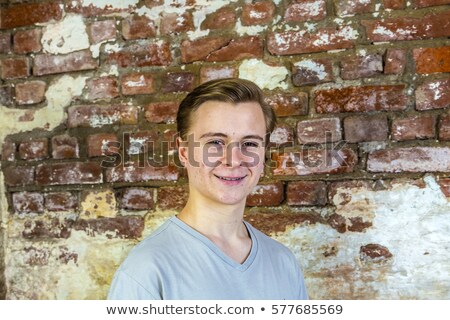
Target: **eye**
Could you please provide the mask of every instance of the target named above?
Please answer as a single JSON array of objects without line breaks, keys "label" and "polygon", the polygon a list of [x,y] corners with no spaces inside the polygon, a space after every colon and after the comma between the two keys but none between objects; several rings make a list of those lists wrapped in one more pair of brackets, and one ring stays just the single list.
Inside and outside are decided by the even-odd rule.
[{"label": "eye", "polygon": [[247,141],[242,143],[242,147],[247,148],[255,148],[259,147],[259,144],[256,142],[251,141]]},{"label": "eye", "polygon": [[220,140],[213,140],[206,142],[206,145],[221,146],[225,145],[224,144],[224,142]]}]

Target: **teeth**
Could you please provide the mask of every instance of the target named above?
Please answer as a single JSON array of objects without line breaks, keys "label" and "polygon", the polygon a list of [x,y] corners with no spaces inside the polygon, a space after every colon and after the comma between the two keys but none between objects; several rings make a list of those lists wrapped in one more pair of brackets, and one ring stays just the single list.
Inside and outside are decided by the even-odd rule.
[{"label": "teeth", "polygon": [[220,179],[228,181],[235,181],[243,179],[244,178],[238,178],[240,177],[236,178],[226,178],[218,176]]}]

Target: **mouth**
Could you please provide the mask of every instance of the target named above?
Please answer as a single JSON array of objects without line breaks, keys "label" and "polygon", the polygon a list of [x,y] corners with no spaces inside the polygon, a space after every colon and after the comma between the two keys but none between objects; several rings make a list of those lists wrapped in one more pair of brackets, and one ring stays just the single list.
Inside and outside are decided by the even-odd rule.
[{"label": "mouth", "polygon": [[247,175],[240,177],[227,177],[215,175],[214,176],[222,180],[227,181],[240,181],[244,179]]}]

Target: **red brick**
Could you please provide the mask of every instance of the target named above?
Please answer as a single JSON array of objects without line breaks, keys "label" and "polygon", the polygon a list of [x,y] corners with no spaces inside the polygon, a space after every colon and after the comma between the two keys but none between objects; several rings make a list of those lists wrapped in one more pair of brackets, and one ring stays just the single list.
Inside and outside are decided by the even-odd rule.
[{"label": "red brick", "polygon": [[203,83],[211,80],[229,78],[233,78],[237,77],[237,70],[235,67],[231,66],[222,66],[214,67],[208,66],[204,66],[201,68],[200,75],[200,83]]},{"label": "red brick", "polygon": [[6,185],[10,187],[24,186],[28,185],[32,185],[34,182],[35,168],[33,167],[17,166],[19,167],[13,167],[3,168],[3,172]]},{"label": "red brick", "polygon": [[121,86],[122,94],[125,95],[151,94],[155,92],[154,81],[153,75],[150,73],[128,73],[130,74],[123,75],[121,81]]},{"label": "red brick", "polygon": [[5,86],[0,86],[0,105],[7,106],[8,106],[12,105],[13,101],[13,91],[11,85],[7,85]]},{"label": "red brick", "polygon": [[443,115],[440,117],[439,126],[439,140],[445,140],[449,141],[450,139],[450,114],[446,114],[448,115]]},{"label": "red brick", "polygon": [[71,137],[67,135],[60,135],[58,136],[54,136],[51,141],[52,143],[52,157],[55,159],[66,159],[79,158],[79,148],[78,141],[76,137]]},{"label": "red brick", "polygon": [[266,97],[265,101],[273,108],[275,112],[278,117],[282,117],[300,115],[304,115],[308,114],[308,97],[307,93],[301,92],[294,93],[274,94]]},{"label": "red brick", "polygon": [[89,162],[76,162],[72,163],[68,162],[63,163],[43,164],[37,166],[36,171],[36,182],[40,185],[61,185],[84,184],[96,184],[102,182],[102,169],[99,163]]},{"label": "red brick", "polygon": [[383,71],[383,65],[382,56],[378,54],[370,54],[365,56],[351,57],[345,58],[341,60],[341,70],[340,75],[342,79],[347,80],[351,80],[360,78],[371,77],[381,74]]},{"label": "red brick", "polygon": [[450,36],[450,11],[448,12],[442,12],[435,14],[428,14],[417,18],[407,17],[392,18],[379,20],[366,20],[360,21],[366,30],[367,37],[370,41],[377,42],[391,41],[414,40],[426,39],[444,37]]},{"label": "red brick", "polygon": [[271,183],[257,185],[248,196],[246,200],[246,206],[277,206],[281,204],[284,199],[284,188],[283,183],[279,182]]},{"label": "red brick", "polygon": [[385,9],[399,10],[407,8],[406,7],[406,0],[383,0],[383,5]]},{"label": "red brick", "polygon": [[161,35],[178,34],[183,32],[192,31],[194,30],[193,18],[191,12],[184,12],[183,14],[173,13],[163,13],[162,16],[160,29]]},{"label": "red brick", "polygon": [[158,188],[157,197],[158,200],[157,205],[161,210],[168,210],[172,209],[179,210],[183,208],[186,204],[189,196],[188,188],[184,186],[179,186],[177,187],[164,187]]},{"label": "red brick", "polygon": [[93,58],[90,50],[84,50],[75,52],[65,55],[50,55],[44,54],[36,55],[34,62],[33,74],[38,76],[50,74],[64,73],[69,72],[75,71],[90,70],[98,68],[98,62]]},{"label": "red brick", "polygon": [[11,49],[11,33],[7,32],[8,33],[0,33],[0,54],[6,54],[10,53]]},{"label": "red brick", "polygon": [[174,145],[175,140],[174,137],[175,131],[167,129],[164,131],[155,130],[147,131],[140,131],[128,134],[124,137],[125,143],[128,147],[127,153],[131,155],[144,153],[147,154],[153,151],[154,155],[149,155],[157,159],[158,152],[166,152],[169,150],[173,150],[175,146]]},{"label": "red brick", "polygon": [[115,20],[105,20],[101,21],[96,21],[90,24],[87,30],[90,36],[92,44],[96,44],[106,40],[112,40],[116,39],[117,30],[116,28],[116,24]]},{"label": "red brick", "polygon": [[341,17],[354,16],[352,15],[358,14],[374,12],[375,10],[375,1],[369,0],[370,1],[362,0],[334,0],[334,3],[337,15]]},{"label": "red brick", "polygon": [[362,86],[341,88],[335,89],[317,90],[315,96],[315,106],[317,113],[359,112],[376,111],[384,110],[389,111],[397,111],[406,109],[407,105],[407,99],[404,90],[406,85],[394,85],[390,86]]},{"label": "red brick", "polygon": [[386,56],[384,71],[385,74],[403,74],[404,71],[406,66],[407,61],[406,60],[406,50],[400,49],[387,49]]},{"label": "red brick", "polygon": [[413,50],[413,54],[416,65],[416,72],[422,74],[436,73],[443,72],[450,72],[450,45],[445,47],[429,48],[419,48]]},{"label": "red brick", "polygon": [[341,207],[345,205],[351,201],[352,197],[352,193],[358,190],[368,190],[372,191],[371,185],[368,181],[360,180],[348,180],[346,181],[340,181],[331,183],[328,188],[328,201],[335,206]]},{"label": "red brick", "polygon": [[422,115],[418,116],[410,116],[410,117],[394,119],[392,122],[391,132],[393,140],[399,141],[419,139],[430,139],[435,137],[435,129],[436,119],[435,115]]},{"label": "red brick", "polygon": [[276,166],[273,171],[274,175],[278,176],[283,175],[300,176],[316,174],[336,174],[353,172],[354,167],[357,163],[358,159],[357,155],[352,149],[342,149],[331,150],[321,149],[304,149],[298,152],[278,153],[272,154],[272,159],[276,162]]},{"label": "red brick", "polygon": [[26,239],[45,240],[52,239],[62,239],[60,238],[66,239],[70,237],[72,223],[74,222],[70,220],[66,220],[60,221],[57,217],[49,221],[47,220],[38,220],[34,219],[31,221],[29,220],[24,223],[24,229],[21,235]]},{"label": "red brick", "polygon": [[19,144],[19,153],[20,159],[27,160],[40,160],[48,158],[48,139],[39,139],[37,140],[26,141]]},{"label": "red brick", "polygon": [[88,136],[87,141],[88,157],[98,157],[106,155],[111,155],[114,153],[118,153],[118,147],[120,143],[116,134],[108,133],[98,133],[100,134],[95,134]]},{"label": "red brick", "polygon": [[48,22],[51,20],[60,20],[62,17],[61,1],[47,1],[45,2],[13,5],[7,8],[2,8],[0,11],[0,29],[11,29],[25,26],[29,26],[38,23],[43,23]]},{"label": "red brick", "polygon": [[284,16],[284,20],[289,22],[293,22],[316,21],[323,20],[327,15],[326,4],[326,0],[295,0],[290,3],[287,7]]},{"label": "red brick", "polygon": [[220,8],[216,11],[207,15],[205,19],[201,24],[200,29],[202,30],[211,29],[213,30],[218,29],[222,29],[231,28],[235,26],[236,20],[236,14],[233,8],[229,6],[225,6]]},{"label": "red brick", "polygon": [[339,118],[322,118],[320,119],[315,119],[300,121],[297,124],[297,134],[298,140],[300,144],[323,143],[335,142],[342,139],[342,132],[340,120]]},{"label": "red brick", "polygon": [[433,6],[437,6],[446,4],[450,4],[450,0],[413,0],[413,5],[411,5],[415,8],[421,8]]},{"label": "red brick", "polygon": [[268,34],[267,43],[268,51],[273,55],[289,55],[327,51],[332,50],[353,48],[357,37],[356,30],[352,27],[346,26],[338,29],[334,28],[323,28],[314,33],[309,33],[305,30],[295,31],[287,31],[279,33],[272,32]]},{"label": "red brick", "polygon": [[81,230],[86,232],[86,234],[94,237],[98,234],[105,234],[107,238],[134,239],[141,237],[144,229],[144,218],[139,216],[122,216],[120,217],[111,218],[85,219],[79,219],[74,223],[73,228],[76,230]]},{"label": "red brick", "polygon": [[198,40],[190,41],[186,40],[182,42],[181,49],[181,53],[182,63],[190,63],[196,61],[219,62],[241,60],[251,58],[262,58],[263,54],[263,42],[260,37],[252,36],[245,37],[236,39],[223,37],[219,38],[203,38]]},{"label": "red brick", "polygon": [[334,79],[332,61],[328,59],[306,59],[298,62],[294,64],[292,71],[292,81],[295,86],[301,86],[317,84],[331,81]]},{"label": "red brick", "polygon": [[370,141],[382,141],[387,140],[388,136],[388,120],[386,115],[377,115],[369,116],[363,115],[365,116],[352,116],[344,118],[344,123],[345,141],[352,143]]},{"label": "red brick", "polygon": [[450,178],[441,178],[436,182],[439,184],[442,191],[444,195],[448,198],[450,198]]},{"label": "red brick", "polygon": [[154,200],[154,188],[127,188],[121,192],[120,199],[120,204],[123,209],[130,210],[150,210],[154,209],[155,205]]},{"label": "red brick", "polygon": [[8,58],[0,60],[1,74],[1,79],[5,79],[27,78],[30,74],[30,63],[28,57],[20,57],[18,58]]},{"label": "red brick", "polygon": [[105,76],[97,78],[90,79],[86,82],[87,92],[87,98],[91,100],[102,99],[109,99],[114,98],[119,96],[118,79],[114,76]]},{"label": "red brick", "polygon": [[288,205],[293,206],[324,206],[327,202],[327,187],[325,182],[319,181],[299,181],[297,182],[289,182],[287,189],[287,201]]},{"label": "red brick", "polygon": [[175,102],[155,102],[148,105],[144,107],[145,117],[148,122],[157,123],[173,123],[176,121],[176,117],[178,109],[179,103]]},{"label": "red brick", "polygon": [[15,155],[16,153],[16,144],[13,142],[5,140],[2,145],[1,158],[2,161],[15,161],[16,157]]},{"label": "red brick", "polygon": [[14,35],[14,41],[13,39],[15,53],[20,54],[33,53],[38,52],[42,50],[42,46],[40,41],[42,36],[42,32],[41,29],[33,29],[29,30],[25,30],[17,31]]},{"label": "red brick", "polygon": [[252,224],[256,228],[262,232],[269,236],[274,235],[281,232],[285,232],[290,226],[301,225],[312,225],[322,221],[324,219],[317,213],[308,211],[307,213],[302,212],[298,213],[299,212],[291,213],[292,212],[284,213],[254,213],[254,212],[244,215],[244,219]]},{"label": "red brick", "polygon": [[276,127],[272,133],[271,133],[269,141],[269,147],[276,147],[293,146],[294,144],[294,133],[292,128],[288,125],[284,124],[281,124]]},{"label": "red brick", "polygon": [[166,93],[175,92],[189,92],[193,90],[195,85],[195,77],[193,73],[189,72],[171,72],[166,74],[162,82],[162,92]]},{"label": "red brick", "polygon": [[44,198],[42,194],[37,192],[18,192],[12,194],[12,200],[15,213],[44,213]]},{"label": "red brick", "polygon": [[55,212],[56,211],[76,211],[78,208],[78,198],[76,194],[69,192],[52,192],[44,195],[45,197],[45,208],[49,211]]},{"label": "red brick", "polygon": [[152,38],[156,36],[156,27],[154,21],[150,20],[147,16],[131,15],[122,21],[122,34],[125,40],[140,39]]},{"label": "red brick", "polygon": [[400,148],[374,151],[369,154],[367,165],[367,171],[372,172],[450,172],[450,148],[446,147],[439,148],[439,147],[412,147],[408,148]]},{"label": "red brick", "polygon": [[136,44],[130,46],[122,49],[117,52],[108,53],[106,59],[106,63],[112,64],[116,64],[123,68],[132,67],[162,66],[167,66],[171,64],[172,60],[170,45],[167,41],[162,43],[157,43],[144,45]]},{"label": "red brick", "polygon": [[392,254],[389,250],[389,249],[381,245],[377,244],[367,244],[369,245],[361,246],[360,249],[360,261],[364,262],[365,261],[369,260],[376,263],[392,258]]},{"label": "red brick", "polygon": [[256,25],[267,24],[271,22],[274,16],[275,10],[275,4],[271,1],[261,1],[256,3],[244,4],[242,11],[242,24],[247,26],[252,25]]},{"label": "red brick", "polygon": [[105,15],[131,13],[136,9],[136,5],[129,5],[128,8],[117,8],[111,5],[105,3],[104,7],[93,6],[91,3],[89,5],[85,5],[83,0],[71,0],[66,3],[65,8],[66,12],[74,13],[78,13],[83,15],[87,17],[93,17]]},{"label": "red brick", "polygon": [[21,105],[36,104],[41,102],[45,100],[46,82],[35,80],[37,81],[31,81],[22,83],[18,83],[15,88],[16,102]]},{"label": "red brick", "polygon": [[141,167],[136,163],[129,163],[127,164],[122,164],[114,168],[108,168],[106,171],[106,182],[144,182],[152,180],[161,180],[174,181],[178,180],[179,174],[177,166],[171,165],[158,167],[154,167],[149,165],[141,166]]},{"label": "red brick", "polygon": [[417,87],[415,92],[416,104],[416,110],[426,110],[446,108],[450,106],[450,78],[446,79],[438,80],[430,80]]},{"label": "red brick", "polygon": [[136,106],[122,105],[113,105],[109,106],[97,105],[83,105],[79,106],[73,106],[68,108],[68,117],[67,124],[69,128],[82,127],[101,127],[105,125],[117,124],[128,125],[133,125],[137,124],[138,116],[138,110]]}]

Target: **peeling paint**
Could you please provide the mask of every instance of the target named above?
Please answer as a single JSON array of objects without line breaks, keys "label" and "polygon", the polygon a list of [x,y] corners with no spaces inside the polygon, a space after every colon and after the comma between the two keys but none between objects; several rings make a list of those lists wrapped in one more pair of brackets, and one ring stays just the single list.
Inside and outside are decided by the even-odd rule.
[{"label": "peeling paint", "polygon": [[325,70],[325,66],[324,65],[317,62],[309,59],[307,59],[294,63],[294,66],[300,68],[308,70],[312,72],[317,76],[319,80],[322,80],[326,78],[328,74]]},{"label": "peeling paint", "polygon": [[239,70],[239,76],[240,78],[249,80],[254,82],[263,89],[267,89],[272,90],[278,88],[287,89],[287,85],[284,81],[288,74],[288,70],[284,67],[276,67],[270,66],[261,61],[257,59],[249,59],[251,60],[246,60],[240,65]]}]

